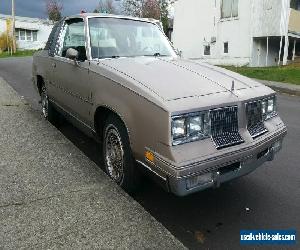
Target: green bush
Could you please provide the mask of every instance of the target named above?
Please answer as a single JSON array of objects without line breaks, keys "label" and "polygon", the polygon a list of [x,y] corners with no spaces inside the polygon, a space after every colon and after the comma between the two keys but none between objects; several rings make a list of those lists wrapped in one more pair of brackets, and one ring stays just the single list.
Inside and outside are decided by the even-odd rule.
[{"label": "green bush", "polygon": [[4,32],[0,34],[0,50],[3,51],[7,51],[10,44],[10,48],[12,44],[12,40],[11,36],[9,36],[8,37],[7,32]]}]

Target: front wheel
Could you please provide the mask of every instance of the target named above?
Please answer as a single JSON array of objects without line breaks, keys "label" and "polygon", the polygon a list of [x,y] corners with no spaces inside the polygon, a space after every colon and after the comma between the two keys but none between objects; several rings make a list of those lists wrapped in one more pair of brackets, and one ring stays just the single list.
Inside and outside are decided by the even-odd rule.
[{"label": "front wheel", "polygon": [[127,131],[122,121],[115,115],[110,115],[106,121],[104,126],[103,155],[104,160],[105,170],[109,177],[112,179],[127,192],[131,193],[137,188],[139,180],[139,175],[135,166],[134,161],[131,150],[128,136]]}]

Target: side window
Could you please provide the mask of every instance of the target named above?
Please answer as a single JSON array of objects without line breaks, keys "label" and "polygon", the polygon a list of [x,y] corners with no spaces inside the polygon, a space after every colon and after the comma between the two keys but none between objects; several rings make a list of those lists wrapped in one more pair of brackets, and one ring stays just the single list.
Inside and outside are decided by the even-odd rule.
[{"label": "side window", "polygon": [[62,41],[61,48],[58,53],[59,56],[65,57],[66,55],[66,51],[70,48],[76,49],[79,53],[79,58],[77,58],[81,61],[83,61],[87,59],[86,55],[85,40],[84,23],[82,19],[75,19],[68,22],[66,22],[64,29],[63,36],[64,34]]}]

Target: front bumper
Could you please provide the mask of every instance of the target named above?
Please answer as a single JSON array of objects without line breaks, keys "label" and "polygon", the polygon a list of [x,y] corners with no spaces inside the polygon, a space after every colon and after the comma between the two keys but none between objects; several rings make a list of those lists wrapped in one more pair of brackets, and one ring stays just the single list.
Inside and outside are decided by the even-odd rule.
[{"label": "front bumper", "polygon": [[179,196],[184,196],[213,187],[219,187],[221,183],[223,183],[250,173],[267,161],[272,161],[276,153],[280,151],[283,139],[287,132],[286,128],[284,125],[272,133],[262,137],[250,144],[237,148],[229,153],[220,155],[217,157],[211,157],[197,161],[191,162],[184,166],[175,166],[163,159],[156,158],[155,165],[147,164],[142,164],[149,170],[156,175],[155,180],[159,180],[159,183],[163,185],[167,190]]},{"label": "front bumper", "polygon": [[211,179],[209,178],[206,183],[195,184],[194,188],[189,186],[192,184],[189,184],[194,177],[178,178],[174,178],[170,177],[168,180],[168,184],[171,192],[179,196],[183,196],[210,188],[215,187],[219,187],[221,183],[223,183],[245,175],[250,173],[267,161],[273,161],[275,154],[281,149],[282,139],[275,144],[256,155],[251,155],[247,159],[226,165],[223,167],[218,168],[213,172],[209,172],[203,175],[211,174]]}]

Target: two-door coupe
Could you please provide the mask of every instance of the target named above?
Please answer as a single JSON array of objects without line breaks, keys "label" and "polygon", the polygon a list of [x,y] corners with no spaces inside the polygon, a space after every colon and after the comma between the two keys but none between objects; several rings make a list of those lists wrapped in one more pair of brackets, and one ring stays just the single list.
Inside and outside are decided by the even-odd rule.
[{"label": "two-door coupe", "polygon": [[43,116],[52,122],[57,122],[61,114],[83,131],[103,144],[101,152],[104,160],[106,173],[122,187],[130,192],[136,188],[139,181],[139,170],[143,169],[167,190],[181,196],[193,193],[211,187],[217,187],[222,183],[249,173],[265,162],[273,160],[274,156],[281,148],[283,139],[287,132],[286,127],[278,115],[276,105],[276,93],[264,85],[235,73],[203,63],[183,59],[177,55],[171,44],[155,21],[130,17],[98,14],[82,14],[65,18],[55,25],[44,50],[35,53],[33,63],[33,82],[41,97]]}]

